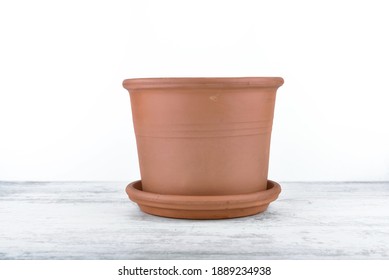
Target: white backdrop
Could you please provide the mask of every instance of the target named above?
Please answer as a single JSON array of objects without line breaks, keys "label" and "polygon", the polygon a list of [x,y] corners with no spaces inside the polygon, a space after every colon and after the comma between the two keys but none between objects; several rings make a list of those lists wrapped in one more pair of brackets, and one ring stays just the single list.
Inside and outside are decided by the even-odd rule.
[{"label": "white backdrop", "polygon": [[273,131],[269,177],[279,181],[332,180],[389,180],[389,81],[389,20],[386,1],[198,1],[144,1],[0,1],[0,180],[117,180],[130,181],[139,178],[135,140],[133,135],[129,96],[120,84],[124,78],[184,76],[283,76],[285,83],[278,93]]}]

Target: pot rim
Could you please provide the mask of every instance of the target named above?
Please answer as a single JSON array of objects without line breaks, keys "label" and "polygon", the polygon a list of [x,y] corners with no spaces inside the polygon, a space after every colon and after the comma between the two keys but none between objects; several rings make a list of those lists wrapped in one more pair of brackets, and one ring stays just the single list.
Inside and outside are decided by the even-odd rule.
[{"label": "pot rim", "polygon": [[283,78],[279,77],[173,77],[169,78],[137,78],[127,79],[123,81],[123,87],[129,90],[141,89],[164,88],[222,88],[226,87],[231,88],[251,88],[255,87],[268,88],[266,87],[275,88],[280,87],[284,82]]}]

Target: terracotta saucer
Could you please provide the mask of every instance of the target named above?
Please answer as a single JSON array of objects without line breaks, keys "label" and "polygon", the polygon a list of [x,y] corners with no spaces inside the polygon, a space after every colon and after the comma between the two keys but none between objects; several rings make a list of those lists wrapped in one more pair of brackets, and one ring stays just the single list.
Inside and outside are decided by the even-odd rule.
[{"label": "terracotta saucer", "polygon": [[270,203],[276,199],[281,191],[280,185],[274,181],[268,180],[267,186],[267,190],[248,194],[234,195],[210,196],[194,196],[172,195],[166,195],[147,192],[143,191],[141,180],[130,183],[126,188],[126,192],[131,200],[137,203],[142,211],[154,215],[173,218],[194,219],[219,219],[240,217],[252,215],[265,211]]}]

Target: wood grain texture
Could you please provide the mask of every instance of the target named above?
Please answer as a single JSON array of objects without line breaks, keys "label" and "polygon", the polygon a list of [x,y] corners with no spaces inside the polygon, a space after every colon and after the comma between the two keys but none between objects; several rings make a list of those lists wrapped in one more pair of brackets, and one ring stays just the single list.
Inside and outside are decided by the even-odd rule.
[{"label": "wood grain texture", "polygon": [[279,199],[270,206],[267,212],[251,217],[227,220],[205,221],[171,219],[152,216],[142,213],[135,204],[129,201],[124,191],[126,182],[0,182],[0,259],[389,259],[389,183],[282,183],[283,191]]}]

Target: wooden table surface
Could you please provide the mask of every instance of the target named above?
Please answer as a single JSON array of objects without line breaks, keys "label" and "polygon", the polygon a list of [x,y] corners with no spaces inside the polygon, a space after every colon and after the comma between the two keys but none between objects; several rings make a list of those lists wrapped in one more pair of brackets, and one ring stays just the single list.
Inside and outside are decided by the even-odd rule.
[{"label": "wooden table surface", "polygon": [[272,203],[267,212],[246,218],[208,221],[171,219],[153,216],[140,212],[136,204],[129,201],[124,191],[126,182],[0,182],[0,259],[389,259],[389,182],[337,183],[326,182],[282,183],[283,191],[278,200]]}]

